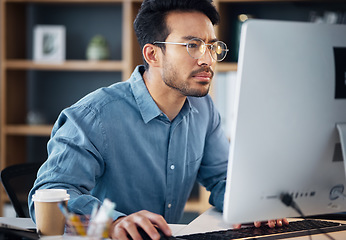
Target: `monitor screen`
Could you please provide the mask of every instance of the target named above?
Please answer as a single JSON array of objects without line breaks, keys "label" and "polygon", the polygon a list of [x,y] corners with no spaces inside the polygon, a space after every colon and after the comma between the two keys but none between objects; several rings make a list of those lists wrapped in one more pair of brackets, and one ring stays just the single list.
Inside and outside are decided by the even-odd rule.
[{"label": "monitor screen", "polygon": [[337,123],[346,123],[346,26],[284,21],[262,20],[253,19],[244,23],[242,28],[235,95],[233,110],[235,118],[231,130],[231,139],[227,180],[224,205],[224,220],[229,223],[242,223],[300,216],[295,210],[282,203],[281,198],[284,194],[289,195],[299,207],[305,216],[346,211],[346,200],[338,196],[331,196],[331,190],[336,188],[342,192],[345,181],[345,168],[343,160]]}]

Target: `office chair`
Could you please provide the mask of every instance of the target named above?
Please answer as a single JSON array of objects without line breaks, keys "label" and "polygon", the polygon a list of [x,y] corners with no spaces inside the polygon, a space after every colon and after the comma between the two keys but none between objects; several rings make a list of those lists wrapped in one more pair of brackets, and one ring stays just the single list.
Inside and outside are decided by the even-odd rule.
[{"label": "office chair", "polygon": [[2,170],[0,174],[1,181],[15,210],[17,217],[30,217],[28,207],[28,194],[31,189],[36,178],[37,172],[42,163],[25,163],[23,164],[18,164],[9,166]]}]

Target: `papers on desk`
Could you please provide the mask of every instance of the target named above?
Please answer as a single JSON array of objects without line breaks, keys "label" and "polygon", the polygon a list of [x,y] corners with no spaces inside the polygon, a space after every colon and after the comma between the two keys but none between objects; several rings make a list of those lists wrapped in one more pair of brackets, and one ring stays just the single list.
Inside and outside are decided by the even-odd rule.
[{"label": "papers on desk", "polygon": [[24,218],[6,217],[0,217],[0,223],[2,223],[18,227],[23,228],[31,229],[35,229],[36,227],[35,223],[29,218]]},{"label": "papers on desk", "polygon": [[229,224],[224,222],[222,217],[222,213],[218,211],[213,207],[211,207],[205,212],[190,223],[180,230],[176,232],[175,236],[192,234],[197,233],[201,233],[213,231],[218,230],[225,230],[230,229],[233,227]]}]

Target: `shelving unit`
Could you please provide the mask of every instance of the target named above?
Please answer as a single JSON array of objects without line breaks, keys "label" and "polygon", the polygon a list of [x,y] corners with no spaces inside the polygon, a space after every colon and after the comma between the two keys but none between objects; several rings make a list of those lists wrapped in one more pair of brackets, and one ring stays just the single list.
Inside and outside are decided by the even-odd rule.
[{"label": "shelving unit", "polygon": [[[41,125],[28,125],[26,118],[31,106],[27,104],[32,83],[39,74],[68,74],[72,72],[76,74],[91,73],[97,76],[107,75],[110,79],[110,83],[127,79],[136,65],[141,63],[138,52],[139,47],[132,31],[132,23],[142,1],[103,0],[1,0],[1,35],[0,39],[1,53],[0,61],[1,65],[0,75],[1,81],[1,141],[0,168],[2,169],[10,165],[30,161],[28,152],[31,142],[31,138],[41,138],[41,147],[45,151],[45,145],[50,135],[54,120]],[[59,17],[53,16],[46,16],[45,10],[50,11],[50,7],[63,16],[67,11],[71,21],[79,22],[71,17],[72,11],[76,11],[77,16],[87,19],[87,13],[96,12],[101,19],[99,25],[105,25],[106,31],[118,31],[111,41],[119,37],[121,42],[116,47],[110,43],[113,57],[106,61],[86,61],[83,53],[76,56],[66,53],[66,61],[60,64],[40,64],[32,60],[32,33],[34,24],[59,24],[63,26],[66,22]],[[0,198],[0,215],[4,205],[8,201],[7,195],[1,187]],[[68,36],[76,33],[67,30],[66,50],[68,51],[71,38],[80,36]],[[86,27],[81,24],[79,28],[85,28],[81,34],[88,35],[98,34],[98,32],[88,33],[91,24]],[[101,11],[111,11],[103,21]],[[56,116],[63,109],[56,109]],[[43,162],[44,158],[34,159]],[[69,28],[75,28],[72,22]],[[84,95],[85,90],[78,98]],[[77,48],[79,43],[74,43]],[[45,79],[39,81],[50,81]]]},{"label": "shelving unit", "polygon": [[[0,170],[12,164],[32,161],[28,152],[33,138],[39,137],[43,143],[39,148],[46,150],[46,141],[49,137],[54,119],[59,113],[64,105],[72,104],[75,100],[67,100],[53,109],[47,123],[42,125],[29,125],[26,120],[28,112],[32,110],[35,104],[31,98],[35,98],[39,102],[47,102],[46,98],[41,100],[39,93],[50,95],[49,89],[41,89],[43,84],[49,85],[50,81],[58,79],[60,74],[64,74],[61,81],[68,75],[84,74],[79,78],[84,78],[86,74],[95,76],[98,82],[105,76],[115,82],[127,80],[135,66],[142,63],[141,53],[133,29],[133,21],[141,4],[142,0],[0,0],[0,39],[1,121]],[[345,10],[345,1],[329,0],[293,0],[289,1],[279,0],[213,0],[221,13],[221,25],[216,28],[220,39],[224,40],[229,46],[234,46],[234,34],[236,34],[236,28],[234,24],[237,15],[241,12],[253,14],[258,17],[263,18],[280,19],[302,20],[304,14],[308,20],[307,12],[311,10]],[[32,60],[32,33],[34,24],[52,24],[67,25],[67,46],[66,61],[61,64],[38,64]],[[78,18],[89,21],[89,14],[93,13],[93,21],[97,21],[98,26],[106,28],[105,34],[110,34],[110,43],[113,55],[110,60],[96,62],[84,60],[85,40],[98,32],[90,32],[99,29],[90,22],[86,23]],[[185,210],[202,212],[209,207],[208,200],[209,194],[201,188],[198,200],[190,200]],[[237,71],[236,61],[232,56],[232,48],[231,55],[226,62],[218,64],[216,71],[220,72]],[[0,193],[0,216],[2,211],[2,207],[8,200],[2,187]],[[86,88],[84,92],[79,92],[74,97],[78,99],[90,90]],[[274,9],[276,14],[268,14],[267,9]],[[55,103],[50,103],[54,108],[56,100],[54,96],[50,99]],[[39,157],[34,161],[45,161],[44,157]],[[108,12],[108,18],[103,19],[104,11]],[[80,33],[84,38],[78,36],[76,32]],[[41,107],[45,112],[47,108]],[[77,50],[72,55],[72,50]],[[296,9],[299,13],[297,17]],[[55,12],[59,14],[49,14]]]}]

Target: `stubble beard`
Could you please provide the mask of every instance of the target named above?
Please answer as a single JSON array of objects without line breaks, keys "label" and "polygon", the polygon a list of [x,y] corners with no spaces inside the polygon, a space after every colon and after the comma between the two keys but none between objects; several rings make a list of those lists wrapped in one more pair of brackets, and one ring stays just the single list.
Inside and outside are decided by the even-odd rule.
[{"label": "stubble beard", "polygon": [[210,87],[210,82],[199,82],[196,84],[203,85],[208,85],[207,88],[192,88],[189,83],[189,81],[192,77],[192,76],[197,74],[201,72],[211,72],[212,76],[210,77],[212,78],[214,74],[210,67],[203,67],[200,69],[192,72],[189,76],[185,81],[180,79],[179,81],[178,77],[178,73],[179,71],[173,67],[168,65],[167,67],[167,64],[162,74],[162,78],[165,84],[169,87],[178,91],[185,96],[199,97],[203,97],[207,95],[209,91]]}]

